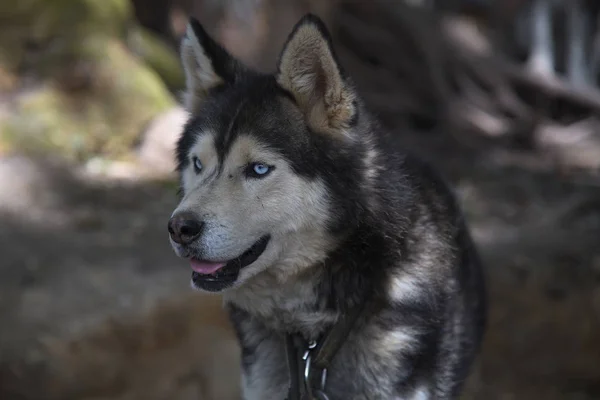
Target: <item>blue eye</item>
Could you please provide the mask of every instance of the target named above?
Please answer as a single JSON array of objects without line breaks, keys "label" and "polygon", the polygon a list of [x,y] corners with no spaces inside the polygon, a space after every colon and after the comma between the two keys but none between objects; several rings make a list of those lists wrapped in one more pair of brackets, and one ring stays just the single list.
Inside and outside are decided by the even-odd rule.
[{"label": "blue eye", "polygon": [[248,166],[246,174],[248,177],[257,178],[262,178],[268,175],[274,168],[275,167],[262,163],[252,163],[248,165]]},{"label": "blue eye", "polygon": [[203,167],[201,162],[197,157],[193,157],[193,161],[194,169],[197,174],[200,173]]},{"label": "blue eye", "polygon": [[269,168],[267,165],[263,164],[254,164],[253,167],[253,171],[258,175],[263,175],[269,172]]}]

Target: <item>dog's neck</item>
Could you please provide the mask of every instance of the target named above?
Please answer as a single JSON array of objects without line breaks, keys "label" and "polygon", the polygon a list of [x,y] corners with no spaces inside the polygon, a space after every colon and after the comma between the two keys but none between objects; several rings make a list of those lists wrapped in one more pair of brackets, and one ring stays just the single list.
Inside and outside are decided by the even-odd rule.
[{"label": "dog's neck", "polygon": [[314,271],[309,271],[296,275],[283,283],[271,274],[262,273],[259,279],[246,283],[244,287],[226,295],[225,300],[246,311],[256,320],[261,322],[270,330],[285,333],[300,333],[308,339],[316,337],[337,320],[338,314],[335,310],[329,310],[323,295],[319,291],[319,272],[316,266]]},{"label": "dog's neck", "polygon": [[[348,243],[339,244],[336,248],[357,249],[351,253],[336,251],[321,255],[320,260],[282,279],[276,272],[266,271],[245,283],[244,286],[226,294],[225,301],[251,314],[254,319],[261,322],[269,329],[283,333],[299,333],[307,339],[316,339],[336,322],[342,314],[366,301],[375,276],[363,260],[369,258],[361,244],[364,240],[364,234],[348,236],[344,241],[350,241],[352,246],[348,248]],[[294,265],[284,265],[283,267],[290,269]]]}]

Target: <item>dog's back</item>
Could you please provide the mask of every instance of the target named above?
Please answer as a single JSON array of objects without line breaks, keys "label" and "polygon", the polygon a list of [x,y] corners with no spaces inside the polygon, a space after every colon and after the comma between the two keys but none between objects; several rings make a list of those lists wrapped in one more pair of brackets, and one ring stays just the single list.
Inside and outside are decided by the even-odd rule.
[{"label": "dog's back", "polygon": [[[451,232],[447,237],[434,226],[430,227],[432,235],[438,235],[440,241],[453,248],[451,278],[441,284],[446,287],[447,293],[445,310],[442,314],[444,321],[437,344],[437,359],[434,376],[438,375],[435,392],[439,398],[452,398],[457,397],[470,371],[471,366],[482,342],[487,321],[487,296],[481,262],[461,211],[450,188],[432,168],[421,161],[413,158],[410,162],[415,170],[412,176],[419,190],[432,193],[424,196],[431,198],[429,210],[436,220],[449,224]],[[447,207],[439,208],[445,203]]]}]

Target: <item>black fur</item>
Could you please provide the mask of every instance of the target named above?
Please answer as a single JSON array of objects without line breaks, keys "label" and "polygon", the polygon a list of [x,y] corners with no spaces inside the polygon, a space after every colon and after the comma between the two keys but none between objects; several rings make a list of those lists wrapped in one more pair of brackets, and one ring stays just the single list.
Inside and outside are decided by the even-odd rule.
[{"label": "black fur", "polygon": [[[255,73],[243,68],[207,35],[197,23],[191,22],[218,74],[223,74],[228,83],[212,91],[201,112],[189,119],[177,147],[178,167],[180,171],[187,167],[190,148],[200,132],[218,132],[216,147],[219,159],[224,159],[238,135],[250,134],[286,158],[295,173],[309,179],[323,179],[335,213],[328,228],[331,235],[338,239],[315,276],[314,298],[307,299],[302,311],[342,313],[360,304],[376,302],[379,310],[375,315],[363,316],[357,323],[351,336],[340,352],[339,363],[362,362],[353,347],[372,339],[369,332],[392,332],[410,327],[417,344],[398,352],[399,365],[385,379],[392,382],[394,396],[406,396],[418,388],[426,387],[432,398],[449,399],[458,395],[479,347],[485,327],[485,288],[479,260],[460,209],[450,189],[434,170],[399,147],[394,135],[383,131],[358,99],[357,112],[352,123],[352,133],[365,136],[352,141],[310,130],[293,101],[293,97],[279,86],[274,76]],[[280,333],[296,331],[298,327],[291,323],[282,332],[274,329],[266,321],[231,303],[228,308],[242,346],[243,366],[247,373],[258,363],[261,345],[272,341],[274,348],[280,348]],[[349,399],[362,394],[370,398],[386,398],[367,382],[377,381],[377,377],[344,375],[335,364],[331,372],[330,400]],[[402,271],[426,279],[411,298],[400,302],[391,301],[387,288],[393,278]],[[373,163],[379,167],[377,176],[366,182],[364,161],[370,150],[378,154]],[[331,46],[331,39],[323,23],[315,16],[307,16],[300,22],[315,24]],[[374,374],[385,366],[370,364],[374,360],[368,359],[358,371],[364,374]],[[322,333],[330,325],[324,324],[314,329]],[[278,375],[273,381],[285,379]]]}]

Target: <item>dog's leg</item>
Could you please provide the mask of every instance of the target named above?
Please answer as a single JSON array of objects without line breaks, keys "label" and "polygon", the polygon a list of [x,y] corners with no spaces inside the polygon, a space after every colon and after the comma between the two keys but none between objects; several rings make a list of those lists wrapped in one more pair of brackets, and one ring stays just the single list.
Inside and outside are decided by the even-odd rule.
[{"label": "dog's leg", "polygon": [[552,7],[551,0],[533,0],[531,7],[531,20],[530,18],[531,30],[530,53],[527,62],[527,68],[532,72],[548,76],[554,75],[554,51],[552,35]]}]

